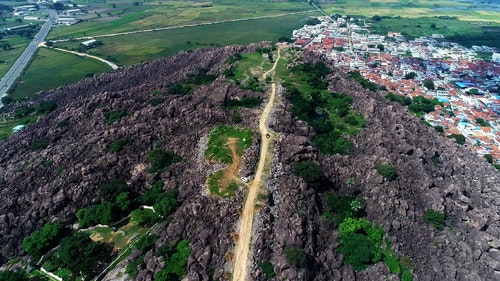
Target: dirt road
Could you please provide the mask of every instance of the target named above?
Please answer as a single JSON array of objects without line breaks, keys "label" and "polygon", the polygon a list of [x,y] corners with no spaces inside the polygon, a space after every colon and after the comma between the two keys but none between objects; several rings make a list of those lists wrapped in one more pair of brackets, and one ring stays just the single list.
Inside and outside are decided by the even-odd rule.
[{"label": "dirt road", "polygon": [[[250,183],[248,192],[241,218],[238,232],[239,236],[234,255],[232,281],[245,281],[247,275],[248,261],[251,248],[252,229],[254,216],[256,199],[259,192],[259,189],[265,180],[264,169],[265,164],[272,155],[271,151],[269,149],[271,143],[273,139],[273,135],[267,126],[267,120],[274,104],[276,93],[276,86],[275,82],[272,82],[271,87],[271,92],[269,96],[268,101],[262,113],[259,124],[259,129],[262,141],[258,166],[255,175],[255,179]],[[278,62],[280,59],[280,49],[278,49],[278,55],[273,66],[270,70],[263,74],[263,80],[268,75],[274,76],[274,71]],[[266,134],[269,134],[271,137],[267,139]]]},{"label": "dirt road", "polygon": [[[120,67],[115,64],[114,63],[99,57],[92,55],[87,54],[85,53],[81,53],[60,48],[51,48],[51,49],[64,52],[71,53],[79,56],[83,56],[98,60],[102,62],[107,64],[109,66],[114,70],[118,69]],[[45,44],[43,44],[39,46],[46,47]]]}]

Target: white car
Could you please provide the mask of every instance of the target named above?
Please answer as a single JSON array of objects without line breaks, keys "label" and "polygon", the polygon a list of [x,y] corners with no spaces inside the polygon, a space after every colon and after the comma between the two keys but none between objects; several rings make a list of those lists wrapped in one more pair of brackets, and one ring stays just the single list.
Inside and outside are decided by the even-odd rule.
[{"label": "white car", "polygon": [[248,183],[249,181],[250,180],[246,177],[241,177],[241,179],[244,183]]}]

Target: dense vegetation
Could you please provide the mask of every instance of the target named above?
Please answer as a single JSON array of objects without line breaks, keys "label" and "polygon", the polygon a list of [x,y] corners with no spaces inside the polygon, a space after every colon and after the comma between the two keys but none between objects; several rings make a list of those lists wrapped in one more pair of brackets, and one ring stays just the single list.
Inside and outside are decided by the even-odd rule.
[{"label": "dense vegetation", "polygon": [[158,248],[159,255],[165,257],[165,263],[164,268],[154,274],[154,280],[165,280],[180,281],[186,274],[186,263],[187,259],[191,252],[191,249],[189,245],[189,241],[185,240],[181,240],[174,248],[168,243],[164,245],[159,249]]},{"label": "dense vegetation", "polygon": [[186,95],[191,93],[199,87],[199,86],[208,84],[214,81],[218,77],[213,74],[208,74],[209,69],[205,68],[199,68],[191,73],[187,74],[187,78],[184,80],[174,84],[167,85],[167,93],[173,95]]},{"label": "dense vegetation", "polygon": [[43,255],[47,252],[54,247],[58,245],[59,241],[65,236],[67,232],[65,228],[61,225],[56,223],[46,223],[42,228],[33,232],[30,236],[26,237],[23,241],[23,249],[35,259],[37,260]]},{"label": "dense vegetation", "polygon": [[413,267],[406,257],[398,258],[396,254],[392,251],[390,241],[383,239],[384,235],[384,230],[379,226],[372,225],[368,220],[359,217],[362,212],[362,203],[359,198],[343,195],[336,195],[327,193],[324,197],[324,201],[327,209],[323,215],[326,219],[333,219],[339,227],[340,238],[338,240],[339,246],[336,250],[344,255],[344,262],[352,266],[354,270],[358,271],[363,270],[379,261],[383,261],[387,266],[392,274],[405,275],[406,280],[412,280],[413,277],[410,271]]},{"label": "dense vegetation", "polygon": [[293,173],[297,176],[302,178],[306,182],[308,186],[316,189],[320,188],[321,185],[324,179],[323,173],[319,164],[311,161],[305,161],[301,162],[297,162],[293,164]]},{"label": "dense vegetation", "polygon": [[108,244],[100,243],[92,241],[86,233],[78,232],[71,236],[63,238],[56,253],[52,257],[53,262],[63,268],[70,270],[73,274],[73,278],[77,276],[84,276],[89,279],[97,275],[105,263],[111,259],[112,247]]},{"label": "dense vegetation", "polygon": [[308,64],[304,64],[298,65],[290,69],[291,73],[297,78],[293,81],[288,81],[284,83],[286,90],[286,97],[292,102],[292,114],[302,120],[306,121],[315,130],[316,134],[312,139],[312,143],[321,151],[326,154],[347,154],[353,145],[353,143],[347,140],[347,136],[357,134],[360,127],[364,126],[364,119],[352,109],[352,98],[342,93],[331,93],[327,90],[328,82],[326,77],[331,71],[324,63],[319,62],[314,65]]},{"label": "dense vegetation", "polygon": [[420,116],[424,114],[435,110],[435,106],[438,105],[444,106],[442,105],[444,104],[435,99],[431,100],[421,96],[414,97],[413,99],[403,96],[392,93],[388,93],[385,97],[391,101],[397,102],[404,106],[408,106],[408,109],[416,115]]},{"label": "dense vegetation", "polygon": [[176,154],[172,151],[166,151],[162,149],[158,148],[149,152],[147,156],[147,159],[150,164],[150,168],[148,172],[153,173],[161,172],[170,166],[171,165],[179,162],[183,159],[178,155]]}]

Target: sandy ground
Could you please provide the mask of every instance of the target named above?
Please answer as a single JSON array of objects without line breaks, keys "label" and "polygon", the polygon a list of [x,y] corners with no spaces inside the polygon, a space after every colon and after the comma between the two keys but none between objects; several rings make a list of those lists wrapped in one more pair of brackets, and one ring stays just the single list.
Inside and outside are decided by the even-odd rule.
[{"label": "sandy ground", "polygon": [[[256,199],[258,195],[260,187],[265,180],[263,173],[265,164],[268,158],[273,154],[269,152],[270,145],[273,139],[273,135],[269,130],[267,126],[267,120],[273,107],[276,94],[276,85],[273,81],[271,85],[271,92],[267,103],[262,113],[259,124],[259,128],[262,140],[259,161],[254,180],[250,184],[249,189],[243,211],[241,217],[239,228],[239,236],[234,255],[232,281],[242,281],[246,280],[249,256],[251,247],[252,230]],[[278,48],[278,56],[276,59],[272,69],[263,74],[264,79],[268,74],[272,74],[280,58],[280,51]],[[270,134],[271,138],[266,138],[266,134]]]}]

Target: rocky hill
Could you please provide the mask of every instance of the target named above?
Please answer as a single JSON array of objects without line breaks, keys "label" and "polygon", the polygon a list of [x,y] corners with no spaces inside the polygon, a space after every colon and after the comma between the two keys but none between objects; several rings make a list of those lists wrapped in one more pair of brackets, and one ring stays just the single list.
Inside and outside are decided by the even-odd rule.
[{"label": "rocky hill", "polygon": [[[217,280],[227,277],[238,217],[244,198],[244,189],[235,198],[221,199],[206,194],[205,179],[214,168],[203,156],[208,131],[216,125],[233,123],[236,112],[242,116],[240,125],[254,128],[259,116],[255,109],[229,109],[222,107],[228,97],[265,97],[260,93],[243,90],[223,77],[229,57],[237,53],[255,52],[259,45],[198,50],[108,73],[41,94],[27,103],[51,100],[57,103],[57,109],[0,144],[0,199],[0,243],[2,250],[0,264],[11,258],[24,256],[21,245],[22,239],[47,222],[58,222],[68,226],[76,224],[76,210],[99,202],[98,185],[116,179],[124,179],[131,189],[139,193],[149,190],[152,179],[162,179],[166,189],[178,188],[182,204],[166,227],[157,229],[158,238],[153,249],[148,251],[135,280],[150,280],[163,264],[156,251],[164,241],[186,239],[190,241],[192,250],[187,262],[187,280]],[[398,255],[407,256],[413,263],[415,280],[500,280],[499,171],[466,149],[439,135],[402,107],[385,99],[383,93],[369,92],[340,72],[335,72],[329,78],[331,91],[345,93],[353,98],[353,106],[365,117],[366,125],[352,140],[355,144],[349,155],[323,156],[308,140],[314,132],[290,113],[290,102],[282,98],[273,115],[272,129],[281,135],[276,145],[271,178],[266,182],[271,194],[258,213],[254,238],[251,275],[252,280],[268,280],[260,266],[263,261],[271,261],[277,274],[276,280],[385,280],[387,276],[396,279],[381,262],[359,273],[343,263],[342,255],[336,252],[337,225],[323,216],[325,205],[322,194],[326,192],[361,196],[367,219],[382,226]],[[329,184],[321,193],[309,187],[292,172],[292,164],[300,160],[313,160],[320,164]],[[147,153],[155,148],[169,149],[180,155],[183,160],[158,175],[148,173]],[[168,87],[199,71],[204,71],[219,78],[187,95],[156,94],[168,92]],[[307,257],[306,267],[290,267],[282,252],[290,245],[302,248]],[[446,213],[445,230],[440,231],[423,221],[426,208]],[[375,163],[393,164],[399,176],[393,181],[385,180],[375,169]],[[119,153],[111,152],[109,147],[119,138],[127,141]],[[245,166],[254,162],[257,149],[255,144],[246,154]],[[316,61],[321,59],[305,53],[305,60]],[[4,113],[14,112],[17,108],[4,108]],[[40,149],[33,145],[41,142],[45,144]],[[353,179],[354,184],[346,185],[346,179]]]}]

